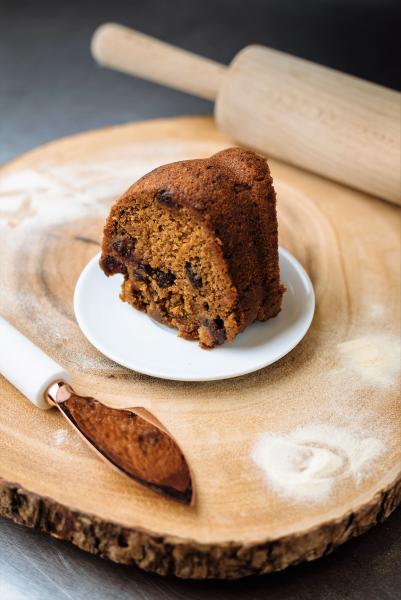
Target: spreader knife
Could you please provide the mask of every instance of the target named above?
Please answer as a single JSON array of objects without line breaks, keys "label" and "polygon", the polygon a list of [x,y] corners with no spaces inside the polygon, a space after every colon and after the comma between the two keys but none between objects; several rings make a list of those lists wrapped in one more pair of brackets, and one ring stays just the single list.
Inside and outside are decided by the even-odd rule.
[{"label": "spreader knife", "polygon": [[0,316],[0,373],[37,407],[41,409],[57,408],[70,424],[99,456],[124,475],[157,492],[189,505],[192,500],[192,486],[189,468],[184,456],[174,439],[157,420],[143,408],[121,409],[113,409],[90,397],[84,397],[75,393],[70,384],[71,380],[67,371],[24,336],[6,320]]}]

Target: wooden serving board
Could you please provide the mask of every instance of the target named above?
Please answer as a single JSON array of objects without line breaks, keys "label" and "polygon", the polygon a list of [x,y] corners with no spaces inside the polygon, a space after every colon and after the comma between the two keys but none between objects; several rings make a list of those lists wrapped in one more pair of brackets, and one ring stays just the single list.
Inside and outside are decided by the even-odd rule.
[{"label": "wooden serving board", "polygon": [[135,563],[148,570],[191,578],[232,578],[282,569],[299,561],[315,559],[389,515],[401,499],[401,410],[398,389],[400,304],[399,215],[396,207],[272,160],[270,164],[278,195],[280,243],[297,257],[313,279],[318,304],[311,330],[298,347],[276,364],[248,376],[227,381],[189,384],[155,379],[128,371],[102,356],[85,340],[74,319],[72,300],[75,283],[83,267],[99,249],[103,221],[112,201],[143,173],[160,164],[180,159],[206,156],[234,143],[217,131],[210,118],[182,118],[134,124],[82,134],[44,146],[8,164],[0,172],[0,313],[71,372],[77,392],[95,397],[115,407],[144,406],[163,422],[178,440],[191,466],[196,493],[195,506],[185,507],[161,497],[120,476],[97,459],[71,430],[57,412],[36,410],[9,384],[0,377],[0,513],[19,523],[38,528],[116,562]]}]

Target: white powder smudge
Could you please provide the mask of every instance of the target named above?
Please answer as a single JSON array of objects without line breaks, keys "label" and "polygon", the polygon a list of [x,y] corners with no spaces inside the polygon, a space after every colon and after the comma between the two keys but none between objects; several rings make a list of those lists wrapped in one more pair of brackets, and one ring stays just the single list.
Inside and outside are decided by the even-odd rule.
[{"label": "white powder smudge", "polygon": [[66,429],[61,428],[56,430],[52,433],[52,441],[53,445],[58,446],[63,446],[67,441],[69,437],[70,432]]},{"label": "white powder smudge", "polygon": [[54,178],[42,172],[28,169],[7,175],[0,180],[0,194],[1,200],[0,227],[12,228],[11,235],[16,236],[26,236],[27,232],[33,229],[38,230],[53,225],[83,218],[95,208],[96,200],[78,190],[67,189]]},{"label": "white powder smudge", "polygon": [[382,319],[386,314],[386,309],[384,305],[376,303],[371,303],[367,308],[367,313],[370,318],[376,320]]},{"label": "white powder smudge", "polygon": [[66,428],[59,428],[55,430],[51,433],[51,443],[54,448],[58,448],[62,449],[66,446],[68,446],[67,450],[68,449],[74,448],[77,450],[83,446],[82,441],[78,433],[71,428],[72,427],[67,426]]},{"label": "white powder smudge", "polygon": [[396,383],[396,379],[401,369],[401,341],[396,335],[387,333],[373,333],[338,344],[337,347],[340,353],[344,367],[352,370],[354,374],[358,376],[362,383],[385,387],[389,387]]},{"label": "white powder smudge", "polygon": [[366,436],[361,432],[349,431],[343,428],[327,424],[317,424],[298,428],[287,434],[275,434],[265,433],[260,436],[252,451],[252,458],[264,472],[269,485],[278,493],[300,502],[322,502],[328,497],[335,484],[347,477],[351,477],[356,485],[366,477],[372,462],[384,452],[384,443],[376,438]]}]

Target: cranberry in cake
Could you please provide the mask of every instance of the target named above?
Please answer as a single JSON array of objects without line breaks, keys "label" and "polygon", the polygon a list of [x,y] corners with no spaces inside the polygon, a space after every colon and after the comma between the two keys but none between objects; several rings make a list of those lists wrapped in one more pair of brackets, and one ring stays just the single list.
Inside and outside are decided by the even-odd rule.
[{"label": "cranberry in cake", "polygon": [[211,348],[231,341],[250,324],[256,320],[265,321],[280,312],[284,288],[280,281],[275,190],[266,160],[249,150],[230,148],[205,159],[181,161],[159,167],[137,181],[113,205],[105,226],[100,264],[106,275],[124,274],[120,298],[158,321],[178,329],[178,336],[199,341],[201,348]]}]

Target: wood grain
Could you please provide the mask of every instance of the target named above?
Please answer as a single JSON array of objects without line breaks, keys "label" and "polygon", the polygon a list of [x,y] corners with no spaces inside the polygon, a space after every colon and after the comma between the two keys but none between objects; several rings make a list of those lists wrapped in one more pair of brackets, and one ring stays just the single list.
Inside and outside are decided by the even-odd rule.
[{"label": "wood grain", "polygon": [[[84,339],[75,322],[72,309],[72,296],[76,280],[85,263],[97,252],[104,217],[112,201],[137,177],[158,164],[177,159],[206,156],[233,143],[206,118],[186,118],[148,122],[92,132],[49,144],[14,161],[0,171],[0,240],[1,268],[0,313],[71,372],[77,393],[93,396],[114,407],[144,406],[154,414],[179,441],[193,472],[197,501],[194,507],[179,506],[129,482],[98,461],[65,425],[60,414],[35,410],[4,379],[0,379],[1,424],[0,437],[1,514],[70,541],[87,550],[119,562],[139,564],[143,569],[190,578],[232,577],[269,572],[322,555],[386,517],[400,501],[400,413],[398,370],[387,356],[377,367],[375,356],[388,346],[392,351],[399,334],[399,209],[272,160],[271,167],[278,195],[281,243],[301,261],[313,280],[317,298],[317,312],[310,332],[294,351],[274,365],[246,377],[220,382],[187,384],[159,380],[133,373],[104,358]],[[267,432],[284,435],[311,424],[335,426],[359,432],[363,439],[380,439],[384,446],[383,453],[361,480],[353,479],[347,459],[333,479],[331,493],[321,502],[305,502],[280,492],[250,457],[257,436]],[[342,455],[331,439],[321,446]],[[360,362],[361,348],[372,353]]]}]

